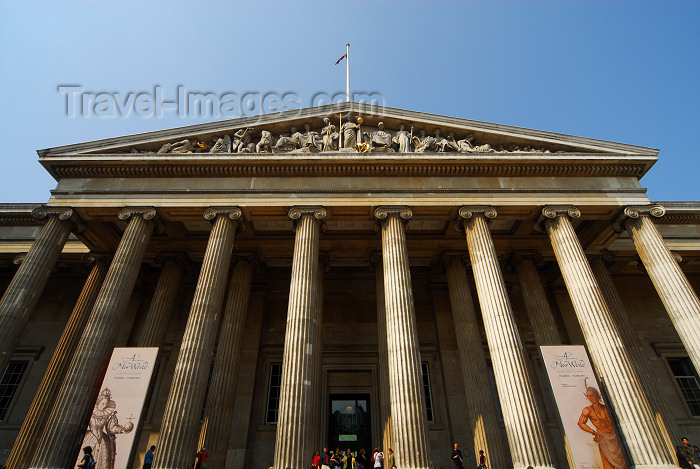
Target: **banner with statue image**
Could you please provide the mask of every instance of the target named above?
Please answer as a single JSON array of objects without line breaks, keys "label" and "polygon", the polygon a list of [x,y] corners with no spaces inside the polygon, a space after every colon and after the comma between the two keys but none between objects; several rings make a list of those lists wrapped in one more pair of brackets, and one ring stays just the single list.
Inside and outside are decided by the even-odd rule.
[{"label": "banner with statue image", "polygon": [[83,454],[82,449],[86,446],[92,447],[97,469],[126,469],[135,437],[134,431],[140,419],[158,353],[158,347],[152,348],[115,348],[110,361],[94,407],[76,464],[81,461]]},{"label": "banner with statue image", "polygon": [[613,425],[612,414],[601,395],[599,386],[584,346],[575,346],[541,346],[541,351],[576,469],[627,469],[625,459]]}]

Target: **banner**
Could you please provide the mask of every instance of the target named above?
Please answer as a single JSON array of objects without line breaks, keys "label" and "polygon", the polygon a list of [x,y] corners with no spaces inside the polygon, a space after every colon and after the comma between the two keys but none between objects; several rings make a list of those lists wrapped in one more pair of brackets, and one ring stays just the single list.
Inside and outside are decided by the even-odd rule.
[{"label": "banner", "polygon": [[598,384],[584,346],[540,346],[542,354],[576,469],[604,469],[609,468],[626,469],[623,453],[615,432],[612,420],[612,415],[602,398]]},{"label": "banner", "polygon": [[76,464],[80,462],[83,456],[82,447],[91,446],[96,463],[96,469],[126,469],[135,436],[133,431],[141,416],[159,348],[115,348],[110,361],[95,404]]}]

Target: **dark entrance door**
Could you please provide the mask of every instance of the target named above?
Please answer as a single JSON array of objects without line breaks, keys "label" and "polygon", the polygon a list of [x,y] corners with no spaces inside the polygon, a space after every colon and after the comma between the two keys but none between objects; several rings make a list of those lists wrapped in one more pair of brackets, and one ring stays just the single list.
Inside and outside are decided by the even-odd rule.
[{"label": "dark entrance door", "polygon": [[354,453],[363,447],[368,454],[372,454],[372,448],[370,408],[370,394],[332,394],[329,396],[330,402],[328,449],[334,451],[337,447],[344,451],[350,448]]}]

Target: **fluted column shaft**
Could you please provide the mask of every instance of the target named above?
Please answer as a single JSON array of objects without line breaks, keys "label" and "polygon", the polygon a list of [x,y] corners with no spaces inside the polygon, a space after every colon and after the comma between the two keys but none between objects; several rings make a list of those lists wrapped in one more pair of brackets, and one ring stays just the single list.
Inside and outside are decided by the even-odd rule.
[{"label": "fluted column shaft", "polygon": [[137,343],[139,347],[161,347],[168,329],[167,325],[170,318],[180,285],[183,268],[183,262],[180,258],[172,257],[163,258],[163,264],[160,276],[143,325],[141,329]]},{"label": "fluted column shaft", "polygon": [[296,230],[283,358],[280,397],[274,460],[274,467],[287,468],[303,468],[308,466],[314,441],[311,433],[314,421],[314,404],[315,387],[319,385],[315,356],[320,345],[317,341],[320,315],[318,302],[320,220],[326,217],[326,211],[319,207],[293,208],[288,215],[296,221]]},{"label": "fluted column shaft", "polygon": [[397,207],[380,207],[375,210],[375,215],[381,222],[387,343],[388,365],[390,389],[392,436],[397,466],[406,469],[429,468],[431,461],[427,436],[427,424],[420,352],[404,224],[413,215],[409,209]]},{"label": "fluted column shaft", "polygon": [[40,219],[47,219],[10,283],[0,300],[0,373],[4,372],[19,340],[41,295],[74,224],[71,218],[75,219],[75,215],[70,208],[57,207],[41,207],[33,210],[33,217]]},{"label": "fluted column shaft", "polygon": [[225,465],[235,400],[238,366],[252,283],[253,264],[247,260],[239,260],[234,266],[221,325],[219,339],[214,364],[204,425],[206,428],[204,438],[207,448],[211,452],[210,463],[212,467],[224,467]]},{"label": "fluted column shaft", "polygon": [[511,453],[515,469],[521,469],[529,465],[536,468],[553,467],[553,462],[546,436],[545,426],[536,402],[523,347],[508,296],[493,242],[487,224],[487,218],[494,218],[497,212],[491,208],[462,207],[459,212],[461,217],[466,219],[464,226],[469,253],[495,376],[498,393],[502,409]]},{"label": "fluted column shaft", "polygon": [[384,271],[381,259],[375,266],[376,282],[377,312],[378,344],[378,378],[380,402],[380,430],[382,433],[382,447],[385,451],[393,446],[392,439],[391,408],[388,363],[388,350],[387,335],[386,308],[384,290]]},{"label": "fluted column shaft", "polygon": [[230,264],[236,228],[242,211],[236,207],[209,208],[203,215],[213,223],[180,349],[161,426],[153,469],[183,469],[192,466],[193,451],[196,447],[201,415],[210,369],[210,365],[217,335],[218,324],[225,293],[227,276]]},{"label": "fluted column shaft", "polygon": [[87,279],[51,359],[13,446],[6,465],[8,469],[24,469],[30,464],[40,437],[67,370],[93,307],[101,286],[105,278],[109,265],[107,257],[94,258],[93,267]]},{"label": "fluted column shaft", "polygon": [[673,257],[649,215],[656,216],[660,213],[653,208],[645,212],[640,209],[625,210],[631,217],[636,211],[636,218],[631,218],[626,221],[625,227],[632,238],[638,253],[651,280],[673,323],[698,374],[700,374],[700,301],[680,267]]},{"label": "fluted column shaft", "polygon": [[119,214],[120,219],[129,221],[107,273],[51,412],[30,467],[35,468],[60,468],[71,467],[75,462],[85,430],[121,326],[154,225],[155,209],[123,209]]},{"label": "fluted column shaft", "polygon": [[585,339],[590,356],[605,386],[613,405],[608,407],[611,413],[613,407],[635,467],[646,466],[669,466],[673,464],[653,415],[637,374],[582,249],[569,218],[580,216],[580,212],[573,207],[555,208],[545,207],[543,211],[544,225],[552,244],[554,252]]},{"label": "fluted column shaft", "polygon": [[521,288],[524,301],[532,329],[536,344],[539,346],[546,345],[560,345],[562,342],[548,301],[538,273],[535,264],[533,260],[529,258],[524,258],[516,263],[516,271]]},{"label": "fluted column shaft", "polygon": [[475,464],[479,464],[479,450],[483,449],[488,456],[491,466],[495,468],[507,468],[510,464],[507,448],[500,436],[496,407],[491,393],[485,357],[481,342],[481,336],[472,297],[463,263],[459,258],[448,259],[447,270],[447,279],[455,332],[460,360],[471,429],[473,434]]},{"label": "fluted column shaft", "polygon": [[627,351],[644,386],[658,426],[662,433],[671,456],[675,456],[675,445],[682,439],[682,434],[666,399],[662,396],[657,376],[652,370],[648,359],[645,355],[639,336],[635,332],[621,298],[603,259],[599,257],[591,261],[592,270]]},{"label": "fluted column shaft", "polygon": [[324,291],[324,271],[325,270],[327,258],[319,262],[317,297],[317,306],[318,316],[317,329],[315,343],[319,345],[313,349],[314,369],[314,375],[317,379],[317,383],[314,394],[314,410],[312,432],[312,451],[320,450],[324,445],[327,438],[322,431],[322,424],[323,420],[326,416],[324,399],[324,395],[322,387],[323,379],[322,359],[323,351],[323,313]]}]

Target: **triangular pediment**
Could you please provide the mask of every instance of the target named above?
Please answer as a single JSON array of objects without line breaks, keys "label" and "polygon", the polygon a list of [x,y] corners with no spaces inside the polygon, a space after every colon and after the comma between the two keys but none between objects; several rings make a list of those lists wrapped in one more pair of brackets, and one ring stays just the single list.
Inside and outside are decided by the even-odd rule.
[{"label": "triangular pediment", "polygon": [[70,154],[179,154],[228,153],[232,154],[269,153],[401,153],[420,153],[509,154],[585,153],[656,156],[658,150],[636,146],[524,128],[356,103],[342,103],[332,105],[260,115],[107,139],[47,149],[38,152],[41,157]]}]

